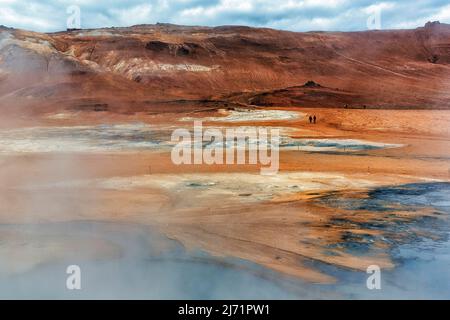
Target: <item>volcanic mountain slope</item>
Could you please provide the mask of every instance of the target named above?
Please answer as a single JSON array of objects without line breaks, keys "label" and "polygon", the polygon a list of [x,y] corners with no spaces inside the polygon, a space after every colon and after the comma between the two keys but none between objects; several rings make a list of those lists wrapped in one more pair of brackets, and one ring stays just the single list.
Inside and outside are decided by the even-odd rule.
[{"label": "volcanic mountain slope", "polygon": [[450,108],[450,25],[434,22],[413,30],[349,32],[313,32],[301,33],[234,26],[210,27],[190,27],[165,24],[141,25],[125,28],[111,28],[71,31],[45,34],[0,27],[0,105],[9,111],[26,110],[35,113],[64,109],[124,112],[151,111],[157,112],[191,110],[200,106],[219,107],[236,105],[395,108]]}]

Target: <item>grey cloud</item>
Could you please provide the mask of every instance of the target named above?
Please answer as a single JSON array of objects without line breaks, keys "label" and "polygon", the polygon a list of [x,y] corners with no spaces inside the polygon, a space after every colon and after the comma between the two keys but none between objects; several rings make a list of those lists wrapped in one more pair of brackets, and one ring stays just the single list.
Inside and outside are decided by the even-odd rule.
[{"label": "grey cloud", "polygon": [[367,20],[370,15],[370,8],[381,7],[381,28],[385,29],[411,27],[417,27],[434,18],[439,18],[443,22],[450,23],[450,5],[448,0],[426,0],[422,1],[396,0],[375,1],[363,0],[358,1],[342,0],[319,1],[305,0],[152,0],[109,1],[105,0],[92,1],[83,0],[0,0],[0,23],[8,26],[38,31],[57,31],[66,29],[67,7],[78,4],[81,11],[81,27],[90,28],[131,25],[145,23],[168,22],[178,24],[215,26],[220,25],[245,25],[261,27],[269,27],[297,31],[320,30],[335,30],[340,31],[363,30],[367,28]]}]

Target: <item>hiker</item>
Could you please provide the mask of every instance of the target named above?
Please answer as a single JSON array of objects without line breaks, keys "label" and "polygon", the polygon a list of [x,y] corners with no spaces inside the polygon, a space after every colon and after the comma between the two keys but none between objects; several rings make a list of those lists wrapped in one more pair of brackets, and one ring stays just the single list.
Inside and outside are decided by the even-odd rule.
[{"label": "hiker", "polygon": [[313,119],[314,125],[316,122],[316,116],[314,114]]},{"label": "hiker", "polygon": [[309,117],[309,122],[312,123],[313,119],[311,115]]}]

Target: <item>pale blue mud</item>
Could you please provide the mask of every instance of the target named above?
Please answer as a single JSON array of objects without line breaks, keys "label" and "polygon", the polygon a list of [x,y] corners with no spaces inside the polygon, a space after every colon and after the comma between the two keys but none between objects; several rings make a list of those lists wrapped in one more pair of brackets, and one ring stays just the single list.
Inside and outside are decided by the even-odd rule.
[{"label": "pale blue mud", "polygon": [[[390,252],[396,267],[390,271],[381,271],[381,290],[369,290],[362,288],[361,283],[365,281],[369,275],[340,270],[331,266],[327,266],[322,269],[330,273],[334,273],[340,280],[334,289],[343,293],[347,298],[388,299],[450,299],[450,183],[418,183],[399,186],[378,188],[368,193],[369,198],[341,198],[335,195],[322,199],[327,205],[358,212],[378,212],[380,217],[371,221],[360,223],[358,227],[364,229],[375,229],[384,231],[380,239],[364,234],[357,236],[350,234],[343,245],[344,249],[354,254],[364,254],[377,241],[383,241],[390,245]],[[416,218],[411,221],[404,219],[384,219],[397,210],[413,211],[433,209],[433,215]],[[334,221],[335,224],[348,223],[348,221]]]},{"label": "pale blue mud", "polygon": [[[0,153],[23,153],[62,152],[66,153],[81,152],[116,152],[147,151],[170,151],[178,141],[171,141],[172,132],[178,128],[171,126],[159,127],[137,122],[125,124],[107,124],[91,126],[43,127],[33,127],[0,131]],[[282,150],[296,150],[308,152],[347,153],[402,147],[403,145],[352,139],[325,138],[321,139],[310,139],[290,138],[288,128],[277,127],[281,132],[280,141],[276,140]],[[239,138],[231,143],[221,140],[206,140],[202,142],[202,148],[228,148],[233,147],[242,148],[257,147],[260,142],[257,136],[250,136],[247,130],[257,128],[255,127],[240,127],[243,132],[236,134]],[[225,127],[204,127],[204,129],[217,129],[225,134]],[[266,143],[271,148],[271,138]],[[192,131],[193,128],[186,127]]]},{"label": "pale blue mud", "polygon": [[[363,228],[384,230],[383,239],[374,239],[369,236],[355,236],[351,233],[344,234],[343,249],[356,254],[363,254],[376,241],[382,240],[390,244],[390,252],[396,265],[393,270],[381,270],[381,290],[370,290],[365,286],[368,274],[344,269],[310,260],[312,266],[337,278],[337,283],[332,285],[312,284],[274,272],[250,262],[233,258],[218,258],[201,251],[188,251],[178,242],[167,238],[151,228],[136,225],[98,222],[79,222],[18,225],[0,225],[0,236],[4,233],[25,234],[21,241],[32,241],[45,237],[46,241],[68,240],[75,242],[92,238],[101,239],[114,247],[117,254],[104,258],[100,252],[97,259],[83,252],[93,251],[89,244],[62,248],[63,254],[57,259],[43,262],[23,272],[0,274],[0,298],[14,298],[115,299],[119,298],[128,299],[251,299],[317,299],[360,299],[422,298],[450,299],[450,225],[448,217],[450,213],[450,183],[427,183],[375,189],[368,193],[368,198],[341,197],[335,193],[318,200],[328,206],[354,211],[378,212],[381,218],[365,222]],[[382,217],[396,210],[421,210],[432,207],[436,216],[409,221],[403,220],[385,221]],[[73,264],[79,265],[81,269],[81,290],[67,290],[66,285],[66,267]],[[8,241],[0,241],[0,253],[5,251]],[[0,263],[6,259],[14,259],[14,255],[0,255]],[[337,226],[345,221],[335,220]],[[25,242],[19,245],[28,246]]]},{"label": "pale blue mud", "polygon": [[355,139],[332,139],[328,138],[314,139],[285,138],[282,138],[280,144],[281,149],[282,148],[303,151],[333,153],[344,153],[362,151],[366,151],[402,147],[403,145],[399,144],[381,143]]}]

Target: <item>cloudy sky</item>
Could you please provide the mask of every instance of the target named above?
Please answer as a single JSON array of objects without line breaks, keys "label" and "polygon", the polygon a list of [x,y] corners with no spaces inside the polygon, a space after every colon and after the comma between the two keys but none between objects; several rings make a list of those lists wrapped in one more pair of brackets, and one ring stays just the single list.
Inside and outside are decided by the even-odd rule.
[{"label": "cloudy sky", "polygon": [[[0,0],[0,24],[12,27],[38,31],[56,31],[75,26],[79,23],[82,28],[125,26],[148,23],[165,22],[178,24],[214,26],[221,25],[244,25],[266,27],[296,31],[325,30],[337,30],[344,31],[353,30],[405,28],[413,28],[435,20],[450,23],[450,0],[422,0],[418,1],[404,0],[380,1],[356,0],[131,0],[127,1],[111,0]],[[77,15],[79,10],[79,20]]]}]

